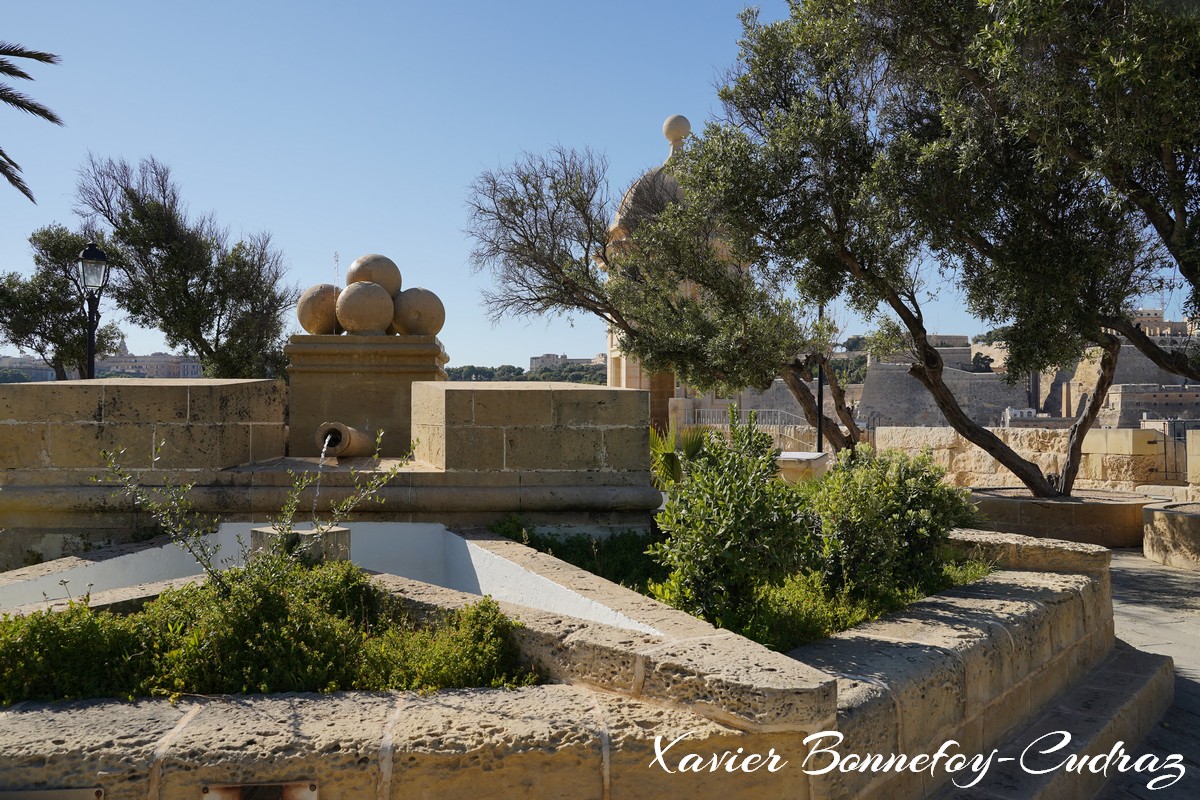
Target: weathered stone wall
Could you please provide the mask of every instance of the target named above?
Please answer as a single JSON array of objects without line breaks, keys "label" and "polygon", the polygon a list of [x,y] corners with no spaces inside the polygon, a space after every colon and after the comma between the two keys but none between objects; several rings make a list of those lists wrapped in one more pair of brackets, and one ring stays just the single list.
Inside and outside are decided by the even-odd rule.
[{"label": "weathered stone wall", "polygon": [[[198,510],[231,521],[264,521],[278,512],[295,480],[290,470],[316,470],[316,458],[285,460],[284,384],[272,381],[184,381],[121,380],[51,384],[18,384],[0,387],[0,446],[4,451],[0,480],[0,570],[81,552],[99,544],[127,542],[155,530],[154,521],[114,487],[91,481],[105,466],[99,450],[126,448],[121,461],[146,488],[191,482],[190,498]],[[383,503],[360,512],[382,520],[483,524],[516,513],[536,524],[647,525],[662,499],[649,477],[648,419],[649,395],[643,391],[570,384],[496,383],[484,386],[431,381],[403,384],[424,387],[423,400],[403,416],[406,427],[412,421],[421,449],[378,494]],[[329,459],[323,466],[321,492],[312,487],[302,495],[301,507],[321,510],[353,493],[356,472],[384,471],[397,460],[386,458],[380,464],[366,459]],[[165,442],[156,464],[151,453],[155,442]]]},{"label": "weathered stone wall", "polygon": [[[83,381],[0,384],[0,470],[55,469],[95,470],[106,465],[101,450],[124,450],[121,464],[134,469],[217,469],[283,456],[287,430],[284,421],[286,390],[283,381],[198,379],[110,379]],[[0,486],[6,481],[0,471]],[[157,445],[158,461],[153,463]]]},{"label": "weathered stone wall", "polygon": [[[952,738],[963,754],[986,753],[1006,740],[1024,745],[1045,733],[1044,710],[1095,721],[1075,731],[1068,753],[1107,753],[1117,741],[1136,743],[1170,701],[1173,691],[1170,660],[1114,647],[1107,551],[991,533],[955,532],[955,542],[997,563],[1002,570],[982,581],[914,604],[902,612],[793,651],[789,659],[517,544],[488,537],[489,550],[652,626],[662,634],[642,634],[508,604],[503,609],[522,618],[521,649],[562,683],[504,691],[468,690],[433,694],[353,692],[236,697],[190,697],[177,704],[162,700],[29,703],[0,711],[0,790],[96,786],[109,798],[190,798],[223,784],[303,781],[317,784],[322,796],[396,798],[418,796],[625,798],[919,798],[932,796],[952,777],[942,769],[873,773],[859,769],[806,775],[806,733],[836,731],[844,737],[841,754],[930,754]],[[1062,770],[1035,785],[1001,760],[977,789],[1016,797],[1087,797],[1105,778]],[[473,598],[388,575],[376,578],[411,608],[454,606]],[[754,766],[774,753],[779,770],[723,767],[734,752]],[[702,771],[679,768],[685,753]]]},{"label": "weathered stone wall", "polygon": [[0,570],[31,561],[82,552],[99,543],[130,541],[150,523],[110,488],[98,486],[91,480],[107,466],[101,450],[122,451],[119,463],[146,484],[161,485],[168,477],[176,483],[216,484],[223,469],[283,457],[287,434],[285,419],[286,387],[282,381],[197,379],[110,379],[0,385]]},{"label": "weathered stone wall", "polygon": [[482,384],[459,382],[423,382],[413,384],[413,408],[412,423],[415,460],[447,472],[649,472],[649,397],[645,391],[564,383],[497,382]]},{"label": "weathered stone wall", "polygon": [[[878,425],[902,425],[943,426],[947,423],[927,390],[909,374],[907,365],[875,362],[868,367],[857,416],[865,420],[875,420]],[[1008,386],[997,373],[973,373],[947,368],[943,374],[947,384],[965,411],[971,418],[984,425],[999,424],[1004,408],[1010,406],[1021,408],[1028,406],[1028,392],[1024,386]]]},{"label": "weathered stone wall", "polygon": [[[1083,445],[1083,455],[1076,484],[1080,488],[1101,488],[1130,491],[1139,485],[1163,483],[1164,453],[1160,434],[1154,431],[1135,429],[1099,429],[1088,432]],[[947,480],[961,486],[1021,486],[1019,480],[993,458],[948,427],[881,427],[875,431],[875,444],[880,449],[898,449],[915,455],[929,448],[936,463],[948,470]],[[1035,463],[1046,473],[1059,473],[1063,466],[1069,431],[1053,429],[1016,429],[996,428],[991,431],[1026,459]]]}]

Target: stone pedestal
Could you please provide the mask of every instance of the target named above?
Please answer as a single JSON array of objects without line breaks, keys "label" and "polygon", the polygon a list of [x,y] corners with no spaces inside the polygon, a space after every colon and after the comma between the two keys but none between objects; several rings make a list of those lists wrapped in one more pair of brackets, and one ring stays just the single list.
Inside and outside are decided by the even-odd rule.
[{"label": "stone pedestal", "polygon": [[329,561],[350,561],[350,531],[347,527],[333,526],[321,531],[302,530],[281,534],[269,527],[251,529],[250,550],[252,554],[268,551],[281,546],[285,551],[296,554],[301,559],[311,563],[319,563]]},{"label": "stone pedestal", "polygon": [[328,422],[339,422],[365,433],[383,429],[382,455],[401,456],[409,452],[411,435],[411,386],[414,381],[445,381],[447,376],[443,368],[448,359],[439,338],[430,335],[379,336],[294,335],[285,349],[289,362],[288,455],[293,456],[319,456],[320,452],[313,438],[319,425]]}]

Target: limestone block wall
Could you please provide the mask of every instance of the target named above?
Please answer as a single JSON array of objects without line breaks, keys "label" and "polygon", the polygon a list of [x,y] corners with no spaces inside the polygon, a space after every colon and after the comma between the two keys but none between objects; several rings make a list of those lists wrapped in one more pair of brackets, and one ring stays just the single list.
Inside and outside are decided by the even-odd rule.
[{"label": "limestone block wall", "polygon": [[644,391],[563,383],[494,382],[485,384],[450,382],[414,382],[412,424],[415,460],[449,473],[568,473],[572,472],[647,473],[649,469],[649,395]]},{"label": "limestone block wall", "polygon": [[380,452],[385,456],[401,456],[409,453],[410,439],[411,384],[415,381],[447,380],[443,366],[448,360],[439,338],[431,335],[372,336],[294,335],[285,349],[289,362],[290,390],[288,456],[312,457],[321,455],[315,438],[318,427],[327,422],[339,422],[373,437],[378,430],[385,431]]},{"label": "limestone block wall", "polygon": [[[1162,434],[1154,431],[1135,429],[1096,429],[1088,432],[1083,445],[1083,456],[1076,485],[1080,488],[1100,488],[1130,491],[1139,485],[1164,483],[1165,467]],[[947,480],[961,486],[1021,486],[1020,482],[993,458],[948,427],[881,427],[875,431],[875,442],[878,449],[898,449],[914,455],[926,449],[931,450],[935,462],[948,470]],[[1056,473],[1062,469],[1069,431],[1056,429],[996,428],[991,431],[1025,458],[1037,464],[1045,473]]]},{"label": "limestone block wall", "polygon": [[287,437],[285,418],[286,388],[282,381],[201,379],[110,379],[0,385],[0,570],[36,559],[77,553],[105,541],[127,541],[147,527],[149,522],[111,489],[93,484],[92,477],[101,473],[106,463],[100,451],[124,451],[119,461],[145,484],[159,485],[168,477],[178,483],[214,483],[222,469],[282,457]]},{"label": "limestone block wall", "polygon": [[[96,470],[106,465],[101,450],[125,450],[121,463],[132,469],[219,469],[283,456],[286,437],[285,413],[286,391],[283,381],[202,379],[132,379],[111,378],[83,381],[0,384],[0,485],[6,483],[5,472],[16,470]],[[157,464],[153,458],[156,445],[159,449]]]}]

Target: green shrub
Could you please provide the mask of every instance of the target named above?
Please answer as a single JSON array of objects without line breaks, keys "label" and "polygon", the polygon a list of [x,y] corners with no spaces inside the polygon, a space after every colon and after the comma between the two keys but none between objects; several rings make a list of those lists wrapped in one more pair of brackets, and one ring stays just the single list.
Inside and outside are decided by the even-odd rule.
[{"label": "green shrub", "polygon": [[857,598],[884,597],[898,590],[936,580],[944,563],[938,556],[952,528],[971,524],[977,517],[967,491],[942,483],[945,471],[934,464],[928,452],[914,458],[895,451],[877,453],[861,445],[854,454],[844,450],[827,473],[803,487],[805,509],[819,520],[821,536],[812,567],[820,570],[829,591],[835,594],[844,591]]},{"label": "green shrub", "polygon": [[225,571],[226,593],[210,583],[169,591],[147,606],[142,616],[150,638],[163,642],[152,689],[169,693],[263,693],[299,691],[331,691],[353,687],[358,669],[363,633],[350,617],[332,611],[354,590],[328,578],[311,579],[308,574],[340,570],[335,564],[310,570],[281,554],[262,554],[243,567]]},{"label": "green shrub", "polygon": [[105,612],[95,613],[83,602],[72,601],[66,610],[34,612],[26,616],[0,617],[0,704],[6,705],[26,699],[43,701],[100,697],[130,697],[139,693],[146,674],[152,669],[152,649],[140,638],[138,627],[129,620]]},{"label": "green shrub", "polygon": [[706,429],[701,426],[688,426],[678,432],[673,421],[665,433],[652,426],[649,431],[651,463],[651,477],[656,487],[665,492],[683,477],[683,463],[697,459],[703,451]]},{"label": "green shrub", "polygon": [[72,603],[67,610],[0,619],[0,704],[29,699],[47,700],[152,695],[334,691],[341,689],[433,689],[527,684],[535,677],[521,667],[513,633],[516,623],[506,618],[490,598],[447,615],[442,624],[422,628],[409,624],[396,600],[372,586],[364,572],[348,562],[333,562],[310,567],[279,552],[253,557],[246,566],[222,571],[223,584],[197,584],[167,591],[136,614],[124,616],[90,610],[84,603]]},{"label": "green shrub", "polygon": [[803,555],[812,540],[812,525],[799,513],[798,495],[792,486],[777,480],[777,454],[768,435],[757,430],[753,421],[742,426],[732,417],[728,442],[717,433],[707,433],[701,457],[685,463],[681,480],[674,485],[657,523],[667,537],[650,551],[671,572],[667,580],[649,587],[656,598],[734,631],[742,627],[752,611],[756,589],[760,584],[778,582],[803,567]]},{"label": "green shrub", "polygon": [[449,613],[437,627],[404,631],[393,628],[367,642],[364,653],[363,688],[427,691],[448,687],[500,687],[532,683],[534,676],[531,672],[517,678],[519,654],[513,635],[514,623],[502,613],[494,600],[486,598],[481,602]]}]

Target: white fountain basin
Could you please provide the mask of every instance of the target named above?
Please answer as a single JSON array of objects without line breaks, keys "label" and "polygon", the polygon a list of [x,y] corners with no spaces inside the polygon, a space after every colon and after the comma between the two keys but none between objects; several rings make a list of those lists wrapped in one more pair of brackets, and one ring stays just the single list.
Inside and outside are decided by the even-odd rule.
[{"label": "white fountain basin", "polygon": [[[452,589],[644,633],[659,634],[656,629],[575,592],[468,541],[437,523],[355,522],[351,526],[351,561],[367,570],[388,573]],[[65,568],[0,585],[0,611],[42,602],[60,600],[142,584],[203,574],[201,568],[191,556],[172,543],[80,564],[78,559],[63,559]],[[230,564],[240,563],[243,548],[239,541],[249,543],[251,529],[263,523],[223,523],[215,535],[219,561]]]}]

